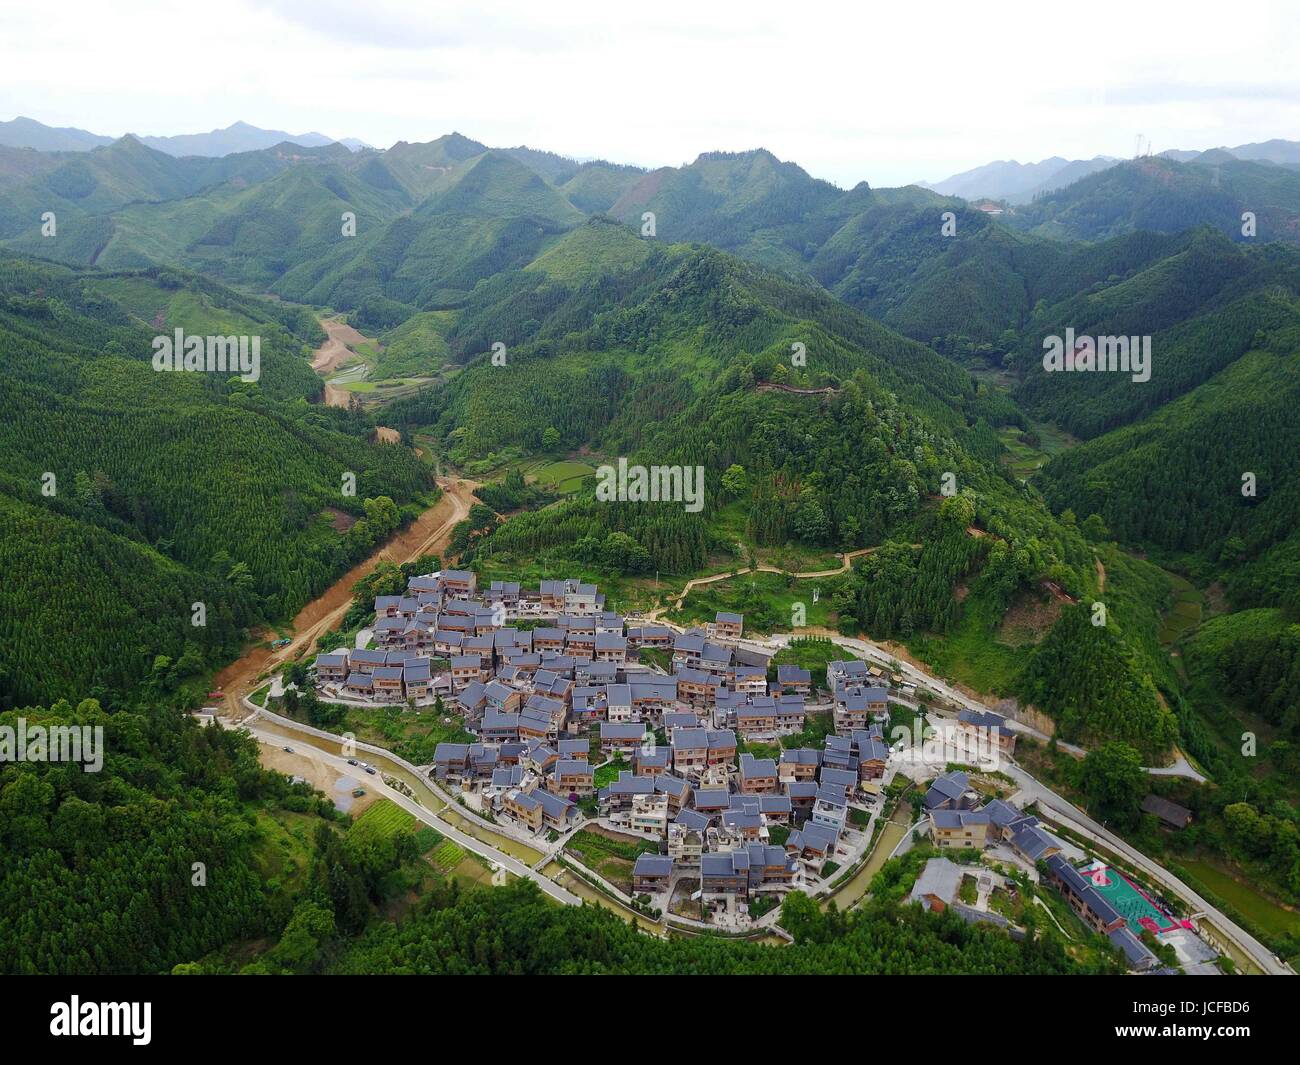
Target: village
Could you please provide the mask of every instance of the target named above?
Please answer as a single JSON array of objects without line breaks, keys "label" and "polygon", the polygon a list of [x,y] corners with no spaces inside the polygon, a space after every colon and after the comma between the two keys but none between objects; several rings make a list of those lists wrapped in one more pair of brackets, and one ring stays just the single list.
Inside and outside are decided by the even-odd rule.
[{"label": "village", "polygon": [[791,664],[772,665],[772,653],[744,637],[744,617],[721,611],[709,625],[684,629],[612,613],[596,585],[575,580],[543,580],[536,590],[501,580],[481,590],[472,571],[448,570],[410,578],[405,596],[378,596],[373,627],[354,646],[317,656],[314,667],[318,698],[354,705],[438,706],[460,717],[473,742],[440,742],[425,773],[460,804],[504,832],[534,843],[594,887],[647,915],[738,935],[774,928],[781,898],[792,890],[827,899],[867,862],[890,820],[909,826],[886,858],[923,846],[931,850],[908,896],[913,903],[1022,936],[1020,886],[1031,883],[1049,889],[1091,930],[1107,938],[1133,972],[1167,972],[1174,954],[1187,971],[1213,971],[1218,952],[1148,890],[1013,802],[998,767],[1014,757],[1017,731],[999,714],[962,708],[939,729],[921,727],[912,685],[898,671],[855,659],[829,660],[823,677]]}]

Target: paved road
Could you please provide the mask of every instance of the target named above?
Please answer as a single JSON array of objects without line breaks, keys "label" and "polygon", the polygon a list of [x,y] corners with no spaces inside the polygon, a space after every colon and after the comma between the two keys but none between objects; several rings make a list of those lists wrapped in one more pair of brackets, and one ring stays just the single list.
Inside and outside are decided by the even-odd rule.
[{"label": "paved road", "polygon": [[[519,877],[534,880],[546,894],[561,902],[570,905],[580,905],[582,900],[552,880],[505,853],[447,823],[413,799],[391,788],[386,788],[379,793],[466,850],[476,853]],[[293,755],[318,764],[324,763],[337,772],[373,788],[376,780],[358,767],[350,765],[347,760],[308,744],[293,749]],[[241,724],[260,742],[278,748],[285,747],[284,735],[263,729],[255,720]]]},{"label": "paved road", "polygon": [[1214,924],[1234,939],[1267,974],[1274,975],[1296,975],[1290,967],[1278,961],[1270,950],[1174,875],[1130,845],[1016,765],[1008,763],[1002,767],[1020,786],[1023,804],[1036,801],[1040,807],[1048,807],[1084,835],[1104,845],[1191,905],[1195,910],[1204,912]]}]

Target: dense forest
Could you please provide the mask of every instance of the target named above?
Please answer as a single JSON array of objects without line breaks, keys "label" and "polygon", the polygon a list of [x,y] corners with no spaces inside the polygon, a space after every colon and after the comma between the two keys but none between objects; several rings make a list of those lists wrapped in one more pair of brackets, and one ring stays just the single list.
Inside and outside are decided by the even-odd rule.
[{"label": "dense forest", "polygon": [[[160,655],[192,676],[232,655],[249,624],[289,616],[419,509],[435,490],[429,473],[407,449],[369,444],[374,424],[362,415],[307,403],[321,388],[304,355],[320,328],[299,309],[259,302],[200,280],[157,269],[136,274],[83,273],[22,260],[0,259],[0,380],[8,414],[0,424],[0,559],[7,574],[0,595],[0,705],[93,692],[102,699],[156,672]],[[157,373],[151,365],[153,335],[178,328],[194,334],[261,335],[261,378],[253,383],[209,374]],[[357,519],[344,534],[335,527],[339,515]]]}]

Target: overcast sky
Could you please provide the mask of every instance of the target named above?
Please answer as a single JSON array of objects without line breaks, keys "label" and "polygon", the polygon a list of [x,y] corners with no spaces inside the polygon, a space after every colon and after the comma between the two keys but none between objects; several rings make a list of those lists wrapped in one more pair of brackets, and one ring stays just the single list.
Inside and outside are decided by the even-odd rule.
[{"label": "overcast sky", "polygon": [[432,0],[216,0],[205,3],[69,0],[50,5],[10,0],[0,10],[0,120],[20,115],[108,135],[202,132],[241,119],[262,127],[360,138],[379,147],[458,131],[494,146],[525,144],[583,158],[599,157],[651,166],[687,163],[703,151],[764,147],[841,186],[935,180],[992,160],[1132,155],[1139,132],[1159,151],[1300,137],[1300,17],[1293,4],[1239,0],[1231,5],[1095,2],[1090,4],[905,2],[886,5],[655,0],[635,7],[610,0],[443,3]]}]

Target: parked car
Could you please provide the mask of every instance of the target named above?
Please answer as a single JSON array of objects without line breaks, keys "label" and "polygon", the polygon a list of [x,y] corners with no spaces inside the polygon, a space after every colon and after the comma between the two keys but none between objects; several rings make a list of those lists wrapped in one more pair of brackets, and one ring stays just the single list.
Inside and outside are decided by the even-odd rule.
[{"label": "parked car", "polygon": [[375,775],[376,771],[373,767],[365,766],[365,772],[371,775]]},{"label": "parked car", "polygon": [[285,746],[281,749],[287,753],[293,753],[293,748],[289,746]]},{"label": "parked car", "polygon": [[349,765],[356,766],[359,764],[357,759],[353,758],[348,758],[347,762]]}]

